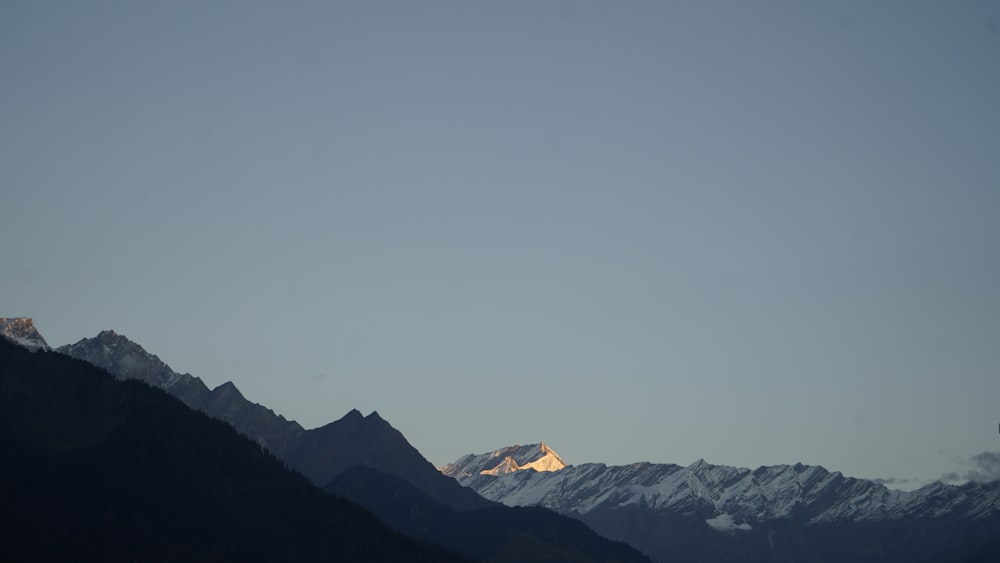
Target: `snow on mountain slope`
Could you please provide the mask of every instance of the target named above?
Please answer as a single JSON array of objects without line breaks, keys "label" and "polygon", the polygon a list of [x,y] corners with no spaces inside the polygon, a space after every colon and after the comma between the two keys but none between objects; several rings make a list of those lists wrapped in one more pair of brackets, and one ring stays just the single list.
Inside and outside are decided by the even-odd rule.
[{"label": "snow on mountain slope", "polygon": [[530,470],[545,472],[557,471],[566,467],[565,462],[551,449],[544,443],[538,443],[524,446],[516,445],[503,448],[486,454],[465,456],[454,463],[441,467],[440,471],[446,475],[457,478],[461,482],[469,477],[481,474],[486,475],[506,475],[517,471]]},{"label": "snow on mountain slope", "polygon": [[13,343],[28,349],[34,352],[39,350],[47,351],[52,350],[35,327],[31,318],[23,317],[8,318],[4,317],[0,317],[0,335]]},{"label": "snow on mountain slope", "polygon": [[638,463],[622,466],[609,466],[593,463],[567,467],[556,453],[543,444],[546,456],[559,460],[560,468],[549,471],[507,471],[508,459],[522,467],[536,455],[516,446],[481,455],[468,455],[441,469],[488,499],[512,506],[544,506],[563,513],[585,514],[598,508],[636,506],[655,511],[690,515],[699,514],[718,530],[740,530],[757,523],[795,516],[811,524],[873,521],[955,514],[972,520],[1000,513],[1000,483],[954,486],[937,483],[909,492],[892,490],[871,481],[847,477],[819,466],[795,465],[764,466],[754,470],[709,464],[702,459],[686,467],[669,464]]},{"label": "snow on mountain slope", "polygon": [[76,343],[62,346],[56,350],[62,353],[77,358],[106,369],[120,379],[138,379],[152,386],[166,390],[179,383],[196,379],[189,374],[177,374],[155,355],[148,352],[136,343],[112,330],[104,330],[93,339],[82,339]]},{"label": "snow on mountain slope", "polygon": [[962,560],[954,554],[979,553],[1000,557],[1000,490],[1000,482],[954,486],[936,483],[914,491],[891,490],[880,484],[801,464],[768,466],[751,469],[713,465],[701,459],[686,467],[670,464],[637,463],[613,467],[596,463],[566,466],[553,472],[499,470],[517,459],[506,448],[489,454],[466,456],[443,469],[487,499],[513,506],[541,506],[578,518],[604,536],[630,543],[659,562],[676,561],[762,562],[803,561],[902,563],[917,560]]}]

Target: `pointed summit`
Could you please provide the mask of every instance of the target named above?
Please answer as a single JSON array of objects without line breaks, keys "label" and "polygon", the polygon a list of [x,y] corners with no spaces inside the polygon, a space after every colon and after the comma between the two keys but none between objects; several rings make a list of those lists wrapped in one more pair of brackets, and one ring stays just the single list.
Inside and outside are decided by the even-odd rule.
[{"label": "pointed summit", "polygon": [[106,369],[120,379],[137,379],[157,388],[168,389],[183,379],[194,379],[190,376],[178,374],[156,356],[148,352],[141,346],[113,330],[104,330],[93,338],[85,338],[75,343],[59,347],[56,351],[88,362]]},{"label": "pointed summit", "polygon": [[535,459],[529,463],[522,465],[519,469],[533,469],[537,471],[545,471],[547,472],[560,470],[568,466],[557,453],[542,442],[539,446],[540,455]]},{"label": "pointed summit", "polygon": [[13,343],[28,349],[34,352],[39,350],[46,351],[50,351],[51,349],[45,340],[35,327],[31,318],[25,317],[16,317],[12,318],[0,317],[0,335]]},{"label": "pointed summit", "polygon": [[363,419],[366,425],[375,428],[380,428],[387,427],[391,428],[391,425],[383,418],[379,415],[377,411],[373,411]]},{"label": "pointed summit", "polygon": [[461,482],[476,475],[491,475],[495,476],[508,474],[516,471],[531,470],[542,472],[549,472],[558,471],[568,466],[544,441],[539,443],[524,446],[516,445],[507,447],[488,453],[477,455],[469,454],[454,462],[443,467],[439,470],[446,475],[454,477]]},{"label": "pointed summit", "polygon": [[485,475],[505,475],[522,469],[512,457],[508,456],[499,464],[492,468],[480,471],[480,474]]},{"label": "pointed summit", "polygon": [[349,412],[344,415],[339,421],[351,421],[356,422],[365,418],[360,411],[356,408],[352,408]]},{"label": "pointed summit", "polygon": [[364,466],[402,479],[437,501],[459,510],[468,510],[490,506],[478,494],[441,475],[406,439],[403,434],[374,411],[365,417],[355,408],[340,419],[307,431],[299,442],[282,458],[315,484],[324,486],[356,466]]},{"label": "pointed summit", "polygon": [[187,373],[177,373],[159,358],[125,336],[113,330],[104,330],[92,338],[85,338],[75,343],[58,348],[58,352],[87,362],[106,370],[119,379],[134,379],[163,390],[177,398],[189,407],[232,424],[236,429],[280,456],[305,432],[297,422],[287,420],[266,407],[247,400],[232,381],[228,381],[210,390],[202,380]]},{"label": "pointed summit", "polygon": [[221,395],[229,396],[237,398],[241,400],[245,399],[241,393],[232,381],[227,381],[212,390],[212,392]]}]

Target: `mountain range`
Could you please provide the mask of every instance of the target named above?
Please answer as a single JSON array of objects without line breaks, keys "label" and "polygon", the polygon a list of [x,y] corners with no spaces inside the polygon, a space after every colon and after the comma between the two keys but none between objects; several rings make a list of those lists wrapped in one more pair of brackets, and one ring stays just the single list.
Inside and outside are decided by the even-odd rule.
[{"label": "mountain range", "polygon": [[469,454],[437,470],[375,411],[366,416],[356,410],[320,428],[308,429],[245,398],[231,381],[210,390],[198,377],[178,373],[136,343],[112,331],[52,350],[28,318],[1,318],[0,335],[19,346],[26,358],[72,357],[103,369],[121,382],[142,383],[173,396],[192,409],[226,423],[317,486],[363,506],[396,531],[479,560],[643,561],[642,551],[658,562],[677,561],[827,561],[1000,561],[1000,482],[954,486],[935,483],[914,491],[891,490],[881,484],[802,464],[743,468],[714,465],[701,460],[687,466],[643,462],[614,467],[598,463],[569,465],[546,443],[510,446],[482,454]]},{"label": "mountain range", "polygon": [[625,541],[660,561],[870,561],[1000,560],[1000,482],[956,486],[934,483],[912,492],[895,491],[872,481],[847,477],[819,466],[783,465],[751,469],[714,465],[700,460],[686,467],[671,464],[637,463],[615,467],[597,463],[568,465],[545,443],[508,447],[478,455],[469,454],[440,470],[488,499],[512,506],[538,506],[576,517],[606,537]]},{"label": "mountain range", "polygon": [[[125,383],[146,385],[173,396],[189,408],[226,423],[316,485],[368,508],[394,529],[415,538],[434,542],[474,559],[492,561],[649,561],[640,552],[624,543],[604,539],[578,521],[545,509],[514,509],[483,499],[480,495],[438,472],[400,433],[374,411],[366,417],[356,410],[322,427],[307,430],[267,408],[247,400],[231,381],[210,390],[198,377],[178,373],[136,343],[111,330],[57,349],[55,356],[72,358],[104,370],[106,377]],[[49,350],[29,319],[18,319],[0,331],[6,339],[31,350]]]}]

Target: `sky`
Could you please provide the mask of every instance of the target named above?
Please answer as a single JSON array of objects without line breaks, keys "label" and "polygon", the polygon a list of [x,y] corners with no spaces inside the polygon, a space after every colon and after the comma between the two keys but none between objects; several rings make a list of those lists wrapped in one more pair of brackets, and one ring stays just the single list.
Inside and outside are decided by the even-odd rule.
[{"label": "sky", "polygon": [[752,467],[801,462],[909,489],[937,478],[959,480],[1000,473],[1000,5],[990,2],[597,2],[296,2],[58,2],[13,0],[0,7],[0,316],[30,316],[51,345],[67,344],[111,328],[213,387],[231,379],[247,397],[311,428],[339,418],[351,409],[379,412],[435,465],[509,445],[545,441],[569,463],[695,462]]}]

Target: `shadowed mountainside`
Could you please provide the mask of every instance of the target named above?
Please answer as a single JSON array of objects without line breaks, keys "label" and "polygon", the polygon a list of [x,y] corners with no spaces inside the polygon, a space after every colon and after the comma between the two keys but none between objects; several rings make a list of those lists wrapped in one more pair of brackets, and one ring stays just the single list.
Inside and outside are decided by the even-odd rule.
[{"label": "shadowed mountainside", "polygon": [[431,498],[406,481],[364,466],[356,466],[340,475],[326,486],[326,490],[354,501],[368,508],[393,528],[408,535],[445,546],[469,557],[494,562],[553,561],[605,563],[620,562],[650,562],[640,552],[625,543],[608,540],[596,534],[583,523],[542,508],[511,508],[502,506],[459,512]]},{"label": "shadowed mountainside", "polygon": [[[189,406],[233,425],[237,430],[266,447],[315,484],[327,484],[354,470],[353,500],[388,520],[392,528],[425,542],[438,538],[442,544],[474,557],[494,561],[649,561],[631,547],[604,539],[579,522],[544,509],[512,510],[487,500],[438,471],[399,432],[375,412],[365,416],[354,409],[340,419],[318,428],[306,430],[263,406],[246,400],[230,381],[210,390],[197,377],[178,373],[137,344],[112,331],[103,331],[96,337],[58,348],[60,352],[104,368],[121,380],[138,380],[177,396]],[[385,495],[387,490],[404,491],[411,501],[403,512],[432,510],[441,517],[423,531],[387,508]],[[466,520],[464,511],[476,511],[476,515]],[[359,483],[357,475],[365,475],[364,486]],[[470,537],[489,541],[470,543]]]},{"label": "shadowed mountainside", "polygon": [[117,381],[101,369],[54,352],[32,352],[0,339],[0,499],[0,559],[7,561],[169,561],[190,560],[213,561],[334,561],[453,561],[459,558],[432,546],[397,535],[364,509],[325,493],[291,471],[266,450],[234,431],[229,425],[193,411],[165,393],[135,381]]},{"label": "shadowed mountainside", "polygon": [[355,409],[340,419],[318,428],[306,431],[301,440],[285,455],[285,460],[313,482],[326,484],[350,468],[361,465],[392,475],[409,483],[433,499],[460,510],[467,510],[494,505],[466,487],[454,488],[455,481],[442,475],[407,441],[403,435],[375,412],[365,416]]},{"label": "shadowed mountainside", "polygon": [[177,397],[190,407],[231,424],[241,433],[263,445],[318,486],[324,485],[352,466],[364,465],[395,475],[409,482],[436,500],[459,510],[482,508],[493,504],[471,490],[442,475],[394,428],[374,413],[366,417],[353,410],[340,419],[318,428],[305,430],[296,422],[288,420],[265,406],[246,400],[231,381],[211,390],[196,376],[176,373],[156,356],[122,335],[106,329],[95,337],[57,348],[59,352],[80,359],[107,370],[119,379],[137,379]]}]

